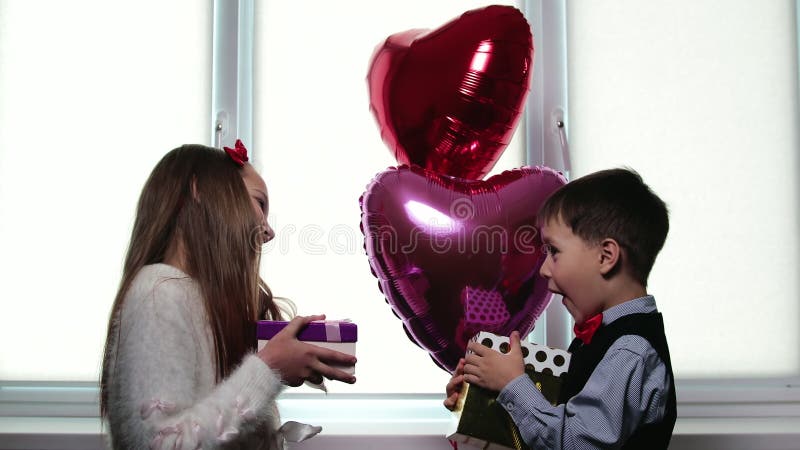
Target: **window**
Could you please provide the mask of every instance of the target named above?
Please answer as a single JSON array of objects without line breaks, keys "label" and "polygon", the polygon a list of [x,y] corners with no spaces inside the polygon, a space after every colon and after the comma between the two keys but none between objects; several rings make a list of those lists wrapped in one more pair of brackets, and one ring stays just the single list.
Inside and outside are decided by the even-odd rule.
[{"label": "window", "polygon": [[[0,380],[96,381],[108,313],[116,289],[137,197],[148,172],[165,151],[186,142],[208,142],[212,92],[212,3],[174,3],[152,15],[153,4],[107,6],[104,2],[84,0],[66,7],[59,2],[47,3],[48,15],[18,0],[1,2],[3,64],[0,73],[2,131],[0,141],[4,150],[0,155],[2,214],[2,297]],[[272,223],[279,234],[272,248],[265,253],[264,272],[276,293],[293,298],[302,313],[325,312],[332,318],[353,318],[361,327],[358,392],[440,392],[448,375],[433,364],[426,352],[410,342],[376,286],[361,244],[358,198],[374,175],[395,163],[382,141],[369,109],[365,78],[372,50],[390,34],[413,28],[434,28],[485,2],[449,2],[376,6],[320,4],[312,10],[287,2],[259,2],[255,4],[254,152],[271,189]],[[387,389],[379,375],[393,360],[415,369],[405,383]],[[524,165],[523,135],[519,132],[497,165],[497,171]],[[38,357],[52,345],[54,334],[68,351],[49,352],[48,360]],[[337,25],[353,19],[353,10],[363,13],[362,27]],[[321,231],[319,243],[303,233]],[[18,318],[39,317],[36,327]],[[33,178],[27,169],[33,161],[39,173]]]},{"label": "window", "polygon": [[683,3],[621,1],[611,6],[588,3],[568,4],[570,127],[573,176],[624,164],[638,170],[671,209],[671,230],[665,246],[656,262],[649,286],[665,316],[676,375],[681,378],[776,378],[800,376],[800,354],[795,343],[800,342],[800,239],[800,184],[797,42],[795,1],[756,2],[703,0]]},{"label": "window", "polygon": [[[354,1],[305,3],[278,1],[255,2],[254,81],[254,146],[257,160],[270,190],[270,220],[277,237],[265,250],[262,261],[263,275],[275,293],[293,299],[302,314],[326,313],[329,318],[350,318],[359,325],[357,383],[353,386],[330,382],[331,392],[386,393],[442,393],[449,375],[435,365],[426,352],[410,341],[377,287],[377,279],[371,274],[359,226],[360,218],[359,198],[374,175],[397,163],[380,137],[378,126],[370,111],[366,78],[373,50],[391,34],[415,28],[436,28],[468,10],[489,4],[478,1],[411,1],[395,3]],[[495,172],[524,165],[524,123],[521,119],[515,138],[495,168]],[[387,367],[404,374],[387,382]]]},{"label": "window", "polygon": [[164,152],[188,141],[207,142],[211,131],[209,121],[211,81],[211,2],[187,0],[164,3],[153,0],[120,3],[92,0],[30,2],[7,0],[0,1],[0,182],[0,350],[0,380],[56,380],[95,381],[98,377],[108,315],[118,284],[137,199],[147,175]]},{"label": "window", "polygon": [[[227,67],[239,84],[212,78],[212,64],[228,47],[212,45],[213,22],[235,2],[187,1],[112,4],[99,0],[29,2],[0,0],[0,309],[0,384],[16,379],[62,385],[51,380],[96,383],[108,312],[116,289],[136,201],[145,177],[165,151],[188,141],[213,143],[211,124],[222,94],[237,97],[236,134],[248,140],[271,191],[271,223],[279,236],[264,253],[264,275],[276,293],[294,299],[303,314],[325,312],[332,318],[351,318],[360,325],[358,383],[352,387],[332,382],[333,393],[371,395],[292,399],[281,405],[286,418],[308,418],[308,411],[319,411],[323,421],[337,415],[330,401],[359,410],[361,419],[390,404],[379,394],[398,393],[382,421],[396,426],[398,415],[420,412],[425,434],[437,434],[443,416],[438,400],[448,376],[408,339],[380,293],[361,247],[358,198],[374,175],[395,163],[382,141],[369,109],[365,78],[372,49],[390,34],[412,28],[436,27],[485,1],[414,1],[397,3],[241,1],[240,19],[253,20],[253,36],[241,26],[238,52],[253,54]],[[798,243],[798,95],[796,2],[698,1],[683,5],[622,0],[610,5],[571,3],[567,12],[568,38],[563,49],[536,41],[535,70],[549,67],[535,79],[529,100],[554,94],[540,79],[558,73],[568,78],[571,166],[564,166],[553,146],[552,110],[528,106],[528,134],[518,131],[495,171],[521,166],[526,160],[538,163],[537,140],[547,141],[542,161],[556,168],[570,168],[572,177],[620,164],[636,168],[672,208],[672,230],[651,278],[651,288],[665,314],[677,376],[718,383],[721,377],[787,379],[795,387],[800,366]],[[89,417],[96,412],[93,391],[75,410],[70,399],[41,414]],[[767,399],[756,393],[758,405],[780,400],[787,409],[797,406],[797,388],[788,388]],[[0,407],[24,403],[29,393],[22,389],[10,397],[0,388]],[[546,331],[538,323],[536,333],[551,339],[550,322],[567,322],[555,304]],[[553,22],[529,15],[535,33],[548,34]],[[565,4],[532,0],[522,3],[528,8]],[[421,407],[408,413],[406,399],[422,399]],[[684,417],[692,400],[680,399]],[[404,376],[386,378],[387,367]],[[564,74],[556,65],[567,55]],[[729,324],[724,328],[711,321],[714,317]]]}]

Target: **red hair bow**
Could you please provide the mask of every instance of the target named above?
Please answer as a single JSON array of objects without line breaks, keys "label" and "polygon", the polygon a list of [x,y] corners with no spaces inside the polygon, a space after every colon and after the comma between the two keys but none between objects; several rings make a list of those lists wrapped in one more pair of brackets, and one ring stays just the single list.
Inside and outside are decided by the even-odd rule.
[{"label": "red hair bow", "polygon": [[224,150],[231,158],[237,165],[242,166],[249,160],[246,147],[243,144],[240,139],[237,139],[234,148],[227,147],[223,147]]}]

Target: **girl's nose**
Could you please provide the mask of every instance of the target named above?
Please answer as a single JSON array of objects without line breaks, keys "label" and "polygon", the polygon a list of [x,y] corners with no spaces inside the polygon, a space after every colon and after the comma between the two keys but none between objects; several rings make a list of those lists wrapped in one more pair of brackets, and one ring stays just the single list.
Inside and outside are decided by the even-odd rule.
[{"label": "girl's nose", "polygon": [[275,233],[273,229],[270,227],[268,223],[265,223],[264,226],[263,242],[266,243],[270,241],[275,237]]}]

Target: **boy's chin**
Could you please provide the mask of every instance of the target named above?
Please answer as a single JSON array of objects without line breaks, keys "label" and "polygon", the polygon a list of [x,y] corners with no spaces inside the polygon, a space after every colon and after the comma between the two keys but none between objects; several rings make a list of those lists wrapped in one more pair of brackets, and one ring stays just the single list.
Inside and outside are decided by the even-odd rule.
[{"label": "boy's chin", "polygon": [[580,312],[575,309],[572,303],[568,297],[562,295],[562,302],[563,306],[567,309],[568,313],[572,316],[576,323],[582,318]]}]

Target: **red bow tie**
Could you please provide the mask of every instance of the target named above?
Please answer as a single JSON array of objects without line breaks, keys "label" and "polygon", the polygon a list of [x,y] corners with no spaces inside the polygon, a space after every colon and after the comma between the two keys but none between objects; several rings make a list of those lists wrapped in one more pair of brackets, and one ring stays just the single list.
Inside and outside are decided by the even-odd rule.
[{"label": "red bow tie", "polygon": [[602,312],[588,319],[579,325],[575,323],[574,332],[577,338],[587,345],[591,342],[593,336],[602,323]]}]

